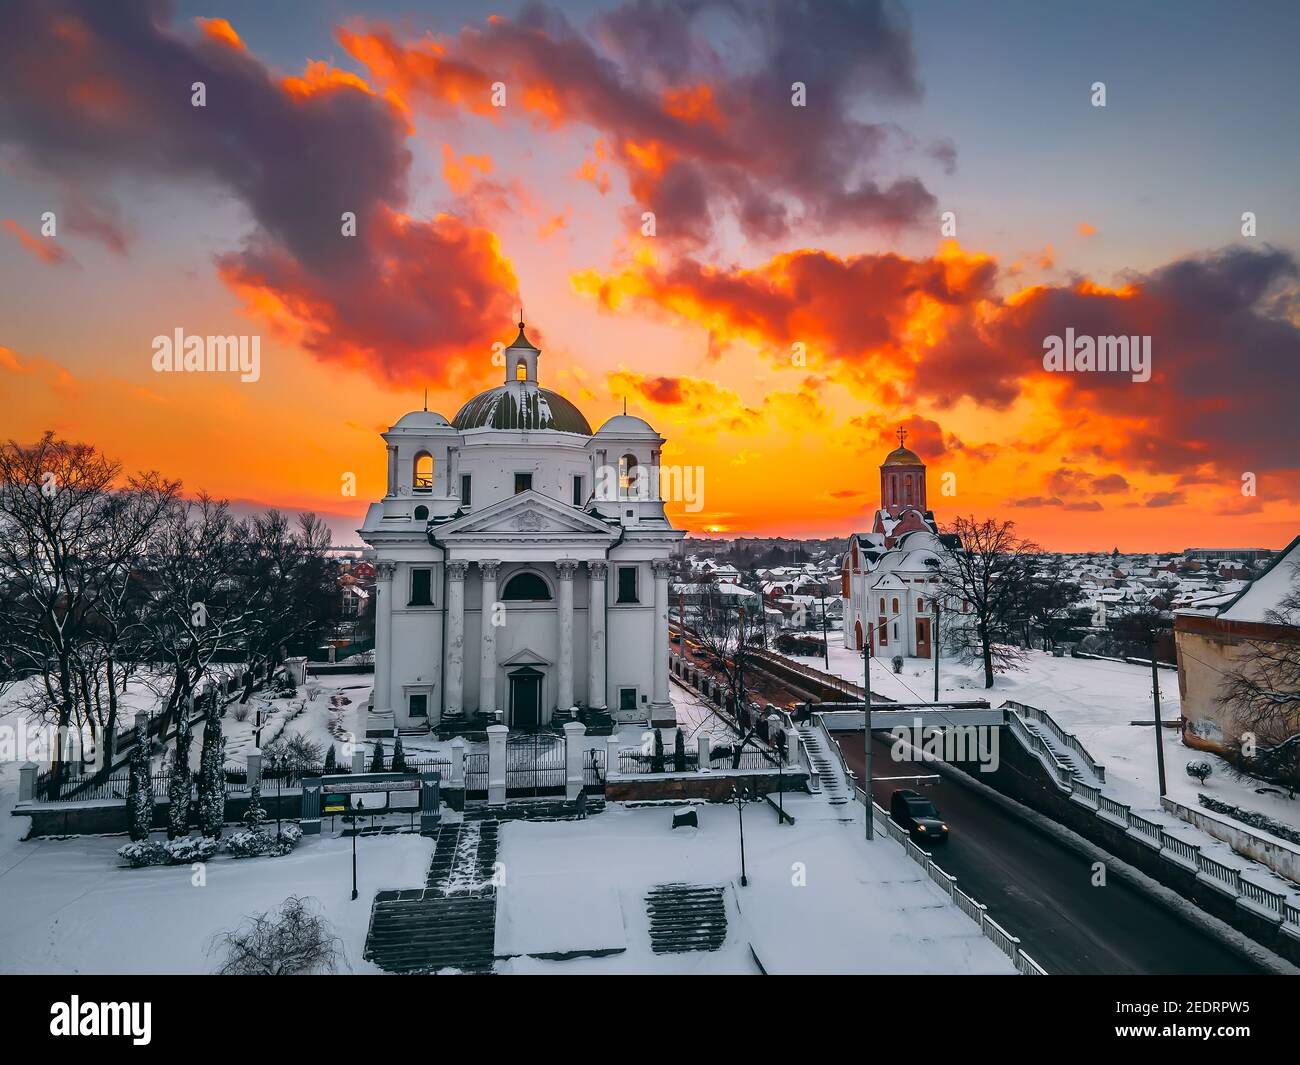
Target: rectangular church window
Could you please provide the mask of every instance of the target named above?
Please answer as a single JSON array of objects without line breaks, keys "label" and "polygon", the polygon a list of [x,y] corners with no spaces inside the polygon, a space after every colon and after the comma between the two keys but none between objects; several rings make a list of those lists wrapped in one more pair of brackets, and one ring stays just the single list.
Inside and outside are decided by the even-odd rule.
[{"label": "rectangular church window", "polygon": [[470,507],[472,498],[471,491],[471,475],[467,474],[462,474],[460,479],[461,491],[461,505],[464,507]]},{"label": "rectangular church window", "polygon": [[574,475],[573,480],[572,505],[579,507],[583,505],[584,500],[583,485],[583,477],[579,475]]},{"label": "rectangular church window", "polygon": [[432,584],[431,578],[433,572],[427,568],[416,568],[411,570],[411,585],[409,605],[414,606],[432,606],[431,590]]},{"label": "rectangular church window", "polygon": [[515,473],[515,495],[532,489],[532,473]]},{"label": "rectangular church window", "polygon": [[634,688],[619,688],[619,707],[621,711],[637,710],[637,690]]},{"label": "rectangular church window", "polygon": [[428,694],[411,694],[409,697],[409,717],[427,717],[428,713]]},{"label": "rectangular church window", "polygon": [[633,566],[618,567],[618,582],[617,603],[639,603],[637,588],[637,568]]}]

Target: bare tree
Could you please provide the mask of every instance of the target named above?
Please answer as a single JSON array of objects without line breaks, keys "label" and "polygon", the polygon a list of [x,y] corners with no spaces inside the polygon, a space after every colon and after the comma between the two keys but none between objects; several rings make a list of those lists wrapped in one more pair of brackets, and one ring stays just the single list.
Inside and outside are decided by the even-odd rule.
[{"label": "bare tree", "polygon": [[151,585],[149,600],[141,621],[146,651],[151,660],[167,668],[160,734],[165,735],[170,720],[189,700],[202,681],[213,673],[213,663],[246,651],[246,642],[254,618],[245,583],[234,577],[238,560],[248,557],[245,526],[233,519],[227,503],[202,494],[195,500],[178,500],[168,507],[148,546]]},{"label": "bare tree", "polygon": [[[958,537],[961,544],[949,552],[939,570],[941,592],[947,599],[956,601],[944,614],[950,620],[943,637],[945,643],[959,654],[963,661],[982,661],[987,689],[993,686],[995,673],[1017,668],[1027,652],[1011,642],[1017,637],[1030,578],[1032,556],[1041,552],[1037,545],[1016,535],[1014,522],[978,521],[973,517],[958,517],[945,531]],[[953,609],[963,603],[967,608],[967,617]]]},{"label": "bare tree", "polygon": [[714,586],[701,592],[694,633],[700,648],[709,659],[711,669],[720,680],[726,697],[735,709],[734,727],[740,739],[732,745],[733,768],[739,768],[742,749],[755,733],[758,723],[758,715],[750,712],[746,679],[747,661],[751,652],[748,637],[758,630],[753,627],[762,620],[746,616],[746,611],[735,602],[735,597],[725,595]]},{"label": "bare tree", "polygon": [[1243,644],[1244,653],[1235,667],[1223,676],[1222,698],[1237,724],[1246,735],[1235,765],[1244,773],[1283,784],[1293,796],[1300,785],[1300,638],[1294,634],[1300,630],[1300,565],[1296,565],[1291,587],[1275,607],[1265,612],[1267,623],[1292,629],[1291,634],[1281,634],[1278,640],[1250,639]]},{"label": "bare tree", "polygon": [[1023,611],[1026,622],[1041,634],[1045,650],[1051,650],[1061,635],[1087,622],[1088,611],[1084,605],[1082,588],[1068,577],[1063,559],[1058,554],[1028,558]]},{"label": "bare tree", "polygon": [[248,916],[236,929],[216,935],[209,948],[209,954],[221,950],[223,959],[216,971],[216,975],[305,975],[334,973],[345,960],[341,942],[325,919],[310,904],[315,901],[291,895],[274,911]]},{"label": "bare tree", "polygon": [[313,513],[300,514],[296,530],[282,513],[272,510],[249,521],[243,539],[247,549],[240,577],[248,585],[250,614],[248,645],[250,671],[264,672],[269,679],[283,659],[286,648],[320,639],[339,611],[335,574],[327,552],[331,542],[330,529]]},{"label": "bare tree", "polygon": [[99,591],[97,565],[93,553],[96,537],[101,535],[107,501],[121,468],[91,446],[63,441],[48,432],[30,448],[11,441],[0,446],[0,570],[8,587],[0,602],[0,640],[11,669],[40,677],[40,687],[24,708],[36,718],[57,727],[59,739],[52,754],[52,779],[56,791],[67,775],[65,740],[78,716],[85,685],[79,686],[78,666],[83,646],[92,636],[92,611]]}]

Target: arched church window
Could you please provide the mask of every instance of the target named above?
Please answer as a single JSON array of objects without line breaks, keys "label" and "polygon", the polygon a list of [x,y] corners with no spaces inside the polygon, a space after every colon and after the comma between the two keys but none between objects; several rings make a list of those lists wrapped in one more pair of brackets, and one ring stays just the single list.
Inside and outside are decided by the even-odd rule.
[{"label": "arched church window", "polygon": [[421,505],[414,508],[414,518],[417,520],[427,520],[430,512],[426,506]]},{"label": "arched church window", "polygon": [[550,601],[552,597],[546,582],[538,574],[531,572],[522,572],[512,577],[506,584],[501,597],[503,601]]},{"label": "arched church window", "polygon": [[527,379],[527,365],[524,359],[520,359],[517,363],[515,369],[515,379],[518,381],[522,381]]},{"label": "arched church window", "polygon": [[641,477],[641,470],[636,456],[630,453],[619,457],[619,480],[620,498],[627,499],[639,498]]},{"label": "arched church window", "polygon": [[899,613],[899,600],[896,598],[892,598],[892,613],[896,614]]},{"label": "arched church window", "polygon": [[897,504],[898,500],[898,491],[897,476],[895,475],[890,478],[891,499],[890,500],[891,504]]},{"label": "arched church window", "polygon": [[433,491],[434,462],[433,457],[427,452],[422,451],[415,456],[413,464],[413,479],[412,486],[414,491],[421,492],[429,492]]},{"label": "arched church window", "polygon": [[880,599],[880,606],[879,608],[881,613],[883,614],[885,610],[885,600],[882,596]]},{"label": "arched church window", "polygon": [[904,483],[905,504],[913,504],[913,480],[911,475],[906,475]]}]

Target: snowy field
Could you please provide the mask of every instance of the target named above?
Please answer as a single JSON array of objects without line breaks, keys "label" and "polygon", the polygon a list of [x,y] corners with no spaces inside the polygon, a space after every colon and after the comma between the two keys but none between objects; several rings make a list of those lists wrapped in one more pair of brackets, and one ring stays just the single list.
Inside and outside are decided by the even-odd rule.
[{"label": "snowy field", "polygon": [[[1149,667],[1089,659],[1056,658],[1042,651],[1031,651],[1021,670],[996,675],[993,689],[984,689],[982,668],[946,658],[940,663],[940,700],[986,699],[997,708],[1007,699],[1044,709],[1064,729],[1077,735],[1091,755],[1106,768],[1106,783],[1113,786],[1117,798],[1143,809],[1158,806],[1158,779],[1153,727],[1130,725],[1131,721],[1153,719],[1151,674]],[[1168,797],[1197,809],[1197,791],[1300,827],[1300,802],[1274,793],[1259,794],[1254,782],[1233,780],[1223,759],[1184,746],[1176,730],[1164,730],[1164,751]],[[888,660],[877,658],[872,665],[872,692],[903,702],[929,701],[934,697],[932,662],[905,658],[902,675],[895,676]],[[831,672],[860,685],[862,681],[862,657],[855,651],[832,645],[830,652]],[[1159,670],[1162,720],[1173,721],[1181,714],[1176,671]],[[1210,761],[1214,773],[1203,787],[1187,775],[1184,766],[1193,759]],[[824,670],[823,658],[793,657],[795,661]]]},{"label": "snowy field", "polygon": [[61,840],[41,839],[14,845],[11,837],[0,841],[0,891],[6,903],[0,910],[0,971],[7,973],[206,973],[216,967],[207,951],[213,935],[236,927],[244,916],[274,908],[291,894],[315,898],[341,940],[352,972],[378,971],[361,959],[373,896],[383,888],[423,884],[432,851],[430,840],[414,835],[363,837],[358,844],[359,899],[351,902],[351,839],[310,837],[284,857],[235,860],[222,855],[206,865],[206,886],[192,886],[190,866],[132,869],[120,867],[115,851],[126,837],[85,837]]},{"label": "snowy field", "polygon": [[[557,953],[579,948],[626,948],[608,957],[548,961],[524,956],[498,964],[499,971],[521,973],[662,973],[729,974],[758,973],[750,947],[770,974],[907,973],[1014,973],[1012,965],[942,893],[894,841],[882,834],[867,844],[859,810],[853,822],[841,823],[821,796],[786,795],[786,807],[797,823],[778,826],[775,811],[763,804],[747,805],[744,819],[748,886],[741,887],[737,815],[734,807],[716,804],[697,806],[700,828],[671,829],[672,808],[611,806],[601,815],[578,822],[509,823],[500,832],[507,883],[501,891],[498,914],[498,950],[517,939],[536,953]],[[658,956],[651,951],[644,895],[654,886],[673,882],[728,886],[728,936],[720,951]],[[807,885],[796,886],[801,870]]]}]

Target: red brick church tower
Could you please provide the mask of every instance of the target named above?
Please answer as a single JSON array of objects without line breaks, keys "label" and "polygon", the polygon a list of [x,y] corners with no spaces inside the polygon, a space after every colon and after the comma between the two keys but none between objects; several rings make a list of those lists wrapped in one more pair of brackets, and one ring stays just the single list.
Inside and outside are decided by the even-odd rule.
[{"label": "red brick church tower", "polygon": [[885,547],[892,547],[899,537],[910,531],[932,528],[927,522],[926,483],[926,466],[917,454],[904,446],[906,430],[899,428],[898,434],[900,446],[888,454],[880,467],[881,483],[881,502],[873,531],[886,535]]}]

